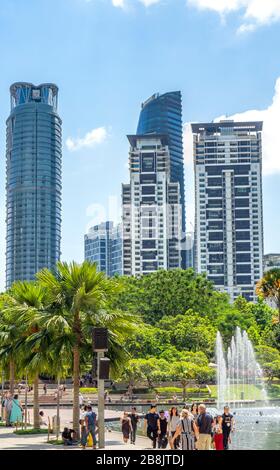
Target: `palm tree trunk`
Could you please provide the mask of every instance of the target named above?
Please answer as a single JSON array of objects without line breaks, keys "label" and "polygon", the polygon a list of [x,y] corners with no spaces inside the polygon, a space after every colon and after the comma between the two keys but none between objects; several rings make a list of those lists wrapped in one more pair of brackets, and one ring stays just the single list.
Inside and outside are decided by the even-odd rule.
[{"label": "palm tree trunk", "polygon": [[73,380],[74,384],[73,385],[74,388],[73,393],[73,428],[76,433],[78,438],[79,438],[80,434],[80,428],[79,424],[80,416],[79,399],[80,377],[80,353],[79,346],[80,345],[76,344],[73,349]]},{"label": "palm tree trunk", "polygon": [[13,359],[10,360],[9,368],[10,368],[9,372],[10,390],[10,391],[12,395],[14,394],[15,382],[15,363]]},{"label": "palm tree trunk", "polygon": [[40,429],[40,425],[39,408],[39,377],[37,373],[34,379],[33,402],[33,419],[34,429]]}]

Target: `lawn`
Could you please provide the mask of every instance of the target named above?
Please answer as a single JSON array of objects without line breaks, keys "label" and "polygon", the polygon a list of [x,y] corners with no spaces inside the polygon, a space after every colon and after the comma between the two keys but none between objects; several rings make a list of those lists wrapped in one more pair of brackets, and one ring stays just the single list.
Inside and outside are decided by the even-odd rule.
[{"label": "lawn", "polygon": [[[240,400],[241,398],[245,400],[261,400],[265,399],[263,391],[258,387],[254,385],[249,384],[243,385],[239,384],[241,385],[236,385],[231,387],[231,391],[230,396],[232,400]],[[217,398],[217,385],[209,385],[209,387],[211,391],[211,398]],[[245,393],[244,392],[244,397],[242,397],[243,388],[244,386]]]}]

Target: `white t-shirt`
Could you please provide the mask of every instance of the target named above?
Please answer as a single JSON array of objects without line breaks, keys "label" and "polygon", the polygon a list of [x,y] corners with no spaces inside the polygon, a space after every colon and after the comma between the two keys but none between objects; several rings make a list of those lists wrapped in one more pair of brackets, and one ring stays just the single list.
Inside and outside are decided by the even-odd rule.
[{"label": "white t-shirt", "polygon": [[178,416],[173,416],[168,418],[170,419],[168,420],[169,424],[169,428],[170,432],[175,432],[178,425],[179,423],[180,425],[180,417]]}]

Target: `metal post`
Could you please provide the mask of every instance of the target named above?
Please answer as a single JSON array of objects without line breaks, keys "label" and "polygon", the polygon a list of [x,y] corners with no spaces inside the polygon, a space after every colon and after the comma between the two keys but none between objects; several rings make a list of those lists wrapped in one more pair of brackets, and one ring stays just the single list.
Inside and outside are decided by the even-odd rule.
[{"label": "metal post", "polygon": [[[4,409],[3,405],[4,395],[5,379],[5,373],[3,368],[2,372],[2,388],[1,393],[2,391],[1,396],[1,418],[3,422],[4,420]],[[3,367],[3,365],[1,366]]]},{"label": "metal post", "polygon": [[105,448],[105,431],[104,408],[104,391],[105,387],[104,384],[104,380],[99,379],[100,361],[100,359],[104,357],[104,352],[98,352],[98,369],[97,373],[98,385],[98,428],[99,444],[99,448]]},{"label": "metal post", "polygon": [[60,377],[58,377],[57,380],[58,393],[57,394],[57,420],[56,433],[56,437],[57,441],[58,441],[60,433]]}]

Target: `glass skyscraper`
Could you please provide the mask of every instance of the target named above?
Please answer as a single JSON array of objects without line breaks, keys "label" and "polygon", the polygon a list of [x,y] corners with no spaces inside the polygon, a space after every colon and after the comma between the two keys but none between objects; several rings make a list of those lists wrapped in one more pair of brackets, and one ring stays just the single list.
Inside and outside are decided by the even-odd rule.
[{"label": "glass skyscraper", "polygon": [[6,176],[6,222],[7,226],[6,249],[6,287],[9,288],[16,280],[33,280],[37,272],[46,267],[53,268],[60,257],[61,229],[61,169],[62,151],[61,120],[57,113],[57,107],[58,87],[53,84],[44,84],[36,86],[30,83],[15,83],[10,87],[11,101],[11,113],[7,121]]},{"label": "glass skyscraper", "polygon": [[[180,202],[182,206],[182,230],[185,234],[186,226],[185,201],[184,163],[183,146],[182,104],[182,97],[180,91],[166,93],[161,95],[157,93],[143,103],[139,120],[137,131],[137,135],[152,134],[164,135],[168,136],[168,145],[170,156],[170,174],[171,182],[178,182],[180,186]],[[185,267],[185,258],[184,251],[182,251],[182,267]]]},{"label": "glass skyscraper", "polygon": [[116,227],[110,220],[90,228],[89,232],[84,236],[84,245],[85,259],[93,263],[97,263],[98,270],[104,272],[108,277],[112,277],[117,274],[122,275],[122,228],[119,223]]}]

